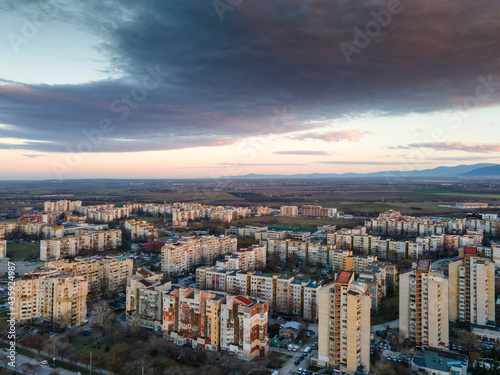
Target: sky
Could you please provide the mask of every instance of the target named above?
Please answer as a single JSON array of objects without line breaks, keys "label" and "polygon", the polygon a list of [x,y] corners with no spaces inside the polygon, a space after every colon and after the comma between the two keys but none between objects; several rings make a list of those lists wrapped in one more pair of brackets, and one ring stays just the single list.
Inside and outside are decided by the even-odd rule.
[{"label": "sky", "polygon": [[0,3],[0,179],[145,178],[213,178],[249,174],[345,173],[420,169],[478,163],[500,163],[500,3],[496,0],[473,2],[466,0],[371,0],[359,2],[344,0],[224,0],[118,1],[5,0]]}]

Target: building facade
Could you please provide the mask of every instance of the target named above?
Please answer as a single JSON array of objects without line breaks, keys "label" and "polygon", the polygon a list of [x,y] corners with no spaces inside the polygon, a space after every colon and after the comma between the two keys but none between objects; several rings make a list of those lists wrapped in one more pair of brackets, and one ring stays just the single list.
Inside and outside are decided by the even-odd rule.
[{"label": "building facade", "polygon": [[443,348],[448,345],[449,339],[448,289],[448,280],[444,278],[442,274],[430,271],[431,263],[427,260],[419,261],[415,270],[400,275],[400,287],[399,291],[400,295],[399,307],[400,333],[406,338],[410,339],[418,346],[426,346],[434,348]]}]

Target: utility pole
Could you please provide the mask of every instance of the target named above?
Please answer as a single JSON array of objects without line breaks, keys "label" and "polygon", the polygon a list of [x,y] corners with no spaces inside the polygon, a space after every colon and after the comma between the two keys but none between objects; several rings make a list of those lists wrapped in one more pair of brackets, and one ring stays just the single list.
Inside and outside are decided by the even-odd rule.
[{"label": "utility pole", "polygon": [[92,352],[90,352],[90,375],[92,374]]}]

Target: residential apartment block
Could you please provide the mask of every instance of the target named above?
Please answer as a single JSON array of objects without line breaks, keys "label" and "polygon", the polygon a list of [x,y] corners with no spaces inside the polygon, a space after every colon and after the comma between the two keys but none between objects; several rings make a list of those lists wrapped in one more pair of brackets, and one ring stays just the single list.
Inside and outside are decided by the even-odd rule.
[{"label": "residential apartment block", "polygon": [[78,211],[82,205],[82,201],[75,201],[62,200],[58,201],[48,201],[44,202],[44,210],[47,214],[49,212],[62,213],[68,211]]},{"label": "residential apartment block", "polygon": [[44,273],[50,274],[55,273],[63,275],[80,276],[84,278],[88,283],[88,299],[94,299],[102,295],[103,291],[125,291],[127,278],[132,275],[133,267],[133,260],[119,255],[109,255],[104,257],[79,257],[55,261],[46,262],[45,265],[25,275]]},{"label": "residential apartment block", "polygon": [[298,206],[281,206],[280,209],[280,216],[287,216],[294,217],[298,216]]},{"label": "residential apartment block", "polygon": [[491,260],[478,256],[477,248],[469,247],[460,250],[462,258],[449,264],[449,319],[453,322],[457,322],[470,323],[480,325],[495,325],[495,263]]},{"label": "residential apartment block", "polygon": [[87,311],[87,303],[88,283],[83,276],[61,275],[56,269],[50,270],[43,270],[24,275],[21,279],[15,281],[15,298],[12,316],[15,320],[21,322],[50,321],[67,327],[78,326],[82,321],[86,319]]},{"label": "residential apartment block", "polygon": [[7,241],[5,240],[1,240],[0,238],[0,259],[8,257],[7,256]]},{"label": "residential apartment block", "polygon": [[335,282],[326,285],[320,288],[318,301],[319,309],[318,334],[318,357],[312,359],[312,365],[322,365],[335,368],[343,372],[355,372],[360,366],[367,372],[370,366],[370,307],[371,303],[369,290],[365,284],[354,281],[354,273],[349,271],[341,271]]},{"label": "residential apartment block", "polygon": [[144,220],[137,220],[134,219],[125,221],[124,227],[126,231],[130,234],[130,238],[132,242],[139,241],[148,241],[157,239],[159,235],[158,229],[151,223]]},{"label": "residential apartment block", "polygon": [[194,269],[197,266],[204,264],[212,264],[220,257],[231,253],[235,253],[237,249],[237,239],[233,237],[228,237],[222,236],[220,237],[206,236],[202,237],[183,238],[177,242],[165,244],[161,249],[162,259],[162,272],[166,272],[169,275],[179,275]]},{"label": "residential apartment block", "polygon": [[265,241],[270,258],[271,256],[277,257],[281,261],[285,261],[290,257],[296,257],[296,259],[311,265],[326,266],[328,265],[329,247],[318,242],[314,242],[293,240],[269,240]]},{"label": "residential apartment block", "polygon": [[420,260],[417,265],[416,269],[400,275],[400,287],[399,292],[400,296],[399,307],[400,333],[405,337],[415,342],[417,346],[426,346],[434,348],[443,348],[448,345],[449,340],[448,287],[448,281],[442,274],[431,271],[431,263],[427,260]]},{"label": "residential apartment block", "polygon": [[296,280],[292,277],[274,274],[267,274],[253,271],[245,272],[237,270],[227,270],[215,267],[207,267],[205,266],[196,268],[196,287],[203,290],[209,290],[234,294],[245,294],[253,298],[269,301],[269,307],[271,311],[279,314],[301,316],[308,321],[317,321],[318,312],[317,307],[317,292],[321,283],[309,280]]},{"label": "residential apartment block", "polygon": [[112,230],[92,232],[76,236],[69,236],[58,239],[42,240],[40,243],[40,258],[42,261],[55,260],[76,256],[83,251],[103,251],[107,249],[114,249],[121,245],[122,241],[122,233],[120,229]]},{"label": "residential apartment block", "polygon": [[442,218],[432,218],[403,216],[399,214],[391,217],[378,216],[380,218],[365,221],[365,226],[370,234],[389,236],[410,236],[408,237],[439,235],[444,234],[451,234],[455,235],[466,234],[467,229],[476,230],[480,229],[489,235],[496,236],[500,231],[500,223],[494,215],[483,215],[479,218],[475,217],[459,218],[448,219]]},{"label": "residential apartment block", "polygon": [[303,205],[301,208],[301,216],[312,217],[337,217],[337,209],[335,208],[323,208],[322,206],[314,205]]},{"label": "residential apartment block", "polygon": [[172,341],[180,345],[189,344],[194,348],[222,351],[226,351],[244,360],[251,360],[257,357],[265,357],[269,349],[267,331],[269,302],[238,295],[229,295],[225,293],[210,291],[205,291],[177,286],[170,283],[162,284],[159,277],[145,270],[140,269],[136,275],[129,278],[127,285],[127,324],[138,325],[163,331],[164,338]]}]

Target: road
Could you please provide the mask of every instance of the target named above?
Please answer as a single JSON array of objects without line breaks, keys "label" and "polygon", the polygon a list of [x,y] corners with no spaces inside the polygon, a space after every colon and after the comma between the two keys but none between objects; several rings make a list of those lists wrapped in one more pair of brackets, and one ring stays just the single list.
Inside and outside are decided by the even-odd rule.
[{"label": "road", "polygon": [[[15,365],[16,363],[16,368],[25,363],[35,364],[39,364],[39,363],[36,359],[25,356],[18,353],[16,356]],[[49,375],[52,370],[54,370],[48,365],[41,365],[42,369],[41,372],[37,373],[39,375]],[[61,368],[58,368],[59,372],[60,375],[72,375],[75,374],[71,371],[66,370]],[[0,368],[5,368],[4,363],[0,361]],[[13,370],[13,368],[9,366],[7,368],[11,370]]]}]

